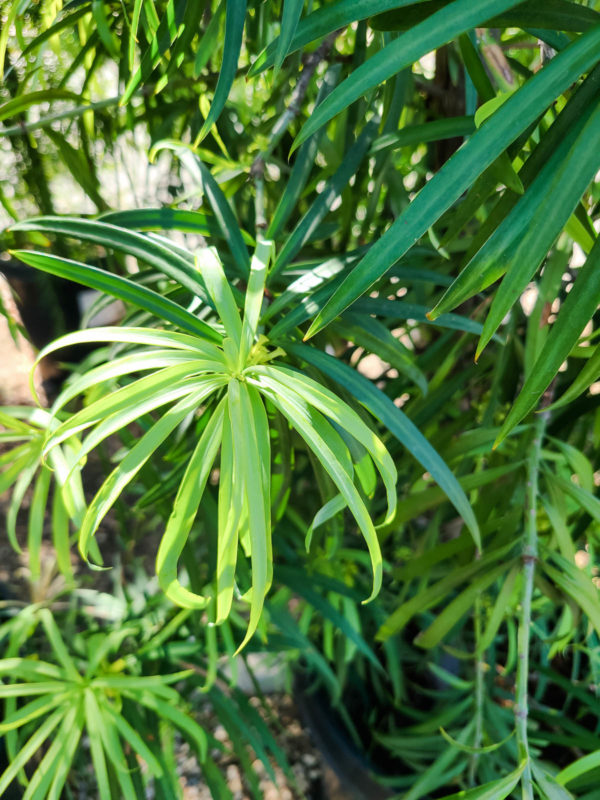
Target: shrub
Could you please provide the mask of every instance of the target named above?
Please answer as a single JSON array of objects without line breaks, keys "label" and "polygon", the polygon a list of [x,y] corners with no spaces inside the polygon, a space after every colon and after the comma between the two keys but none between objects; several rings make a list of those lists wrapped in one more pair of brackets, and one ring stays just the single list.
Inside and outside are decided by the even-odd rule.
[{"label": "shrub", "polygon": [[[351,737],[401,797],[539,798],[594,798],[600,748],[595,692],[600,615],[594,546],[600,514],[596,489],[599,268],[598,220],[600,17],[593,4],[504,0],[281,2],[95,2],[65,5],[5,2],[0,47],[5,76],[0,116],[12,183],[0,196],[8,221],[2,241],[13,258],[56,280],[72,280],[99,293],[88,318],[115,298],[124,304],[121,325],[72,331],[41,350],[38,361],[71,345],[95,345],[68,376],[48,411],[7,407],[2,413],[1,489],[12,487],[6,531],[18,549],[18,512],[31,485],[26,547],[34,579],[39,576],[45,519],[75,607],[88,569],[71,567],[72,540],[91,567],[115,566],[116,558],[94,542],[109,512],[119,521],[116,542],[132,575],[131,534],[142,529],[157,567],[158,593],[144,563],[144,599],[161,609],[152,633],[177,648],[193,625],[193,656],[208,676],[204,690],[217,686],[221,656],[262,648],[279,653],[325,688]],[[125,663],[145,720],[107,698],[106,658],[127,637],[124,615],[98,633],[100,660],[83,646],[74,662],[47,609],[30,609],[7,623],[6,638],[24,632],[2,662],[12,751],[38,713],[61,725],[35,774],[25,780],[27,797],[58,797],[76,758],[77,738],[61,753],[68,726],[91,731],[91,753],[102,798],[143,791],[124,784],[121,736],[157,778],[165,773],[136,727],[155,719],[198,733],[179,693],[167,688],[172,660],[149,664],[135,648]],[[140,138],[149,152],[148,176],[163,174],[168,185],[142,203],[122,202],[108,176],[130,142]],[[16,701],[38,691],[47,677],[71,681],[60,720],[53,700]],[[37,619],[44,624],[54,664],[32,659]],[[43,739],[37,733],[1,779],[7,786]],[[202,747],[197,748],[215,797],[227,792]],[[90,495],[90,465],[102,463],[102,479]],[[159,792],[177,792],[172,774]],[[74,630],[86,626],[80,607]]]}]

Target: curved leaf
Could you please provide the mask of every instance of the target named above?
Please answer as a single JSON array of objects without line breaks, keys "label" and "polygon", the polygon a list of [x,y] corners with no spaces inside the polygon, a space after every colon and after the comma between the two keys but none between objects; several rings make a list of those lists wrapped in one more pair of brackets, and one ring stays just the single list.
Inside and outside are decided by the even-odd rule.
[{"label": "curved leaf", "polygon": [[402,443],[415,459],[419,461],[443,490],[464,520],[476,544],[480,548],[480,534],[476,518],[465,494],[457,480],[441,457],[404,413],[381,391],[374,386],[369,380],[341,361],[310,346],[285,343],[286,351],[315,366],[349,392],[361,403]]},{"label": "curved leaf", "polygon": [[104,270],[74,261],[59,257],[33,251],[19,250],[10,253],[30,266],[53,275],[82,284],[96,290],[107,293],[114,297],[143,309],[191,333],[214,342],[221,342],[221,337],[218,332],[186,310],[167,298],[130,279],[108,273]]}]

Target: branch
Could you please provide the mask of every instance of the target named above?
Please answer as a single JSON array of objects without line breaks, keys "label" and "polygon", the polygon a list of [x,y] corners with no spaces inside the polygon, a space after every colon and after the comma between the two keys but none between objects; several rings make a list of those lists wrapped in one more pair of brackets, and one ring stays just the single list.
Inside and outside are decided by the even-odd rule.
[{"label": "branch", "polygon": [[264,181],[265,163],[291,123],[299,114],[312,77],[317,67],[328,55],[340,31],[336,31],[325,38],[319,47],[304,60],[304,67],[293,91],[288,106],[276,122],[272,130],[266,146],[255,158],[250,169],[250,176],[254,180],[256,188],[256,227],[259,232],[263,231],[267,226],[264,210]]},{"label": "branch", "polygon": [[[516,681],[515,714],[516,738],[520,759],[527,761],[522,777],[523,800],[533,800],[533,787],[528,735],[528,716],[529,712],[528,691],[532,596],[538,550],[537,507],[539,488],[538,484],[542,442],[550,415],[549,411],[540,411],[534,424],[533,439],[527,461],[526,510],[524,545],[522,554],[523,568],[523,584],[517,646],[518,657]],[[551,384],[542,401],[542,409],[552,403],[553,387]]]}]

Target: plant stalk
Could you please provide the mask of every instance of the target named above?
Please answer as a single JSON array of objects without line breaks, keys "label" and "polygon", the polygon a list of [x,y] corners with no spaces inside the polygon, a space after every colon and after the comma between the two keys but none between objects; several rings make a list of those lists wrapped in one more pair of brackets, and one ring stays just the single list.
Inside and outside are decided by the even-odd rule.
[{"label": "plant stalk", "polygon": [[533,438],[527,460],[526,509],[524,540],[522,557],[523,563],[523,583],[517,645],[518,658],[516,680],[515,713],[516,738],[520,760],[527,762],[521,780],[523,800],[533,800],[533,787],[528,735],[528,715],[529,711],[528,692],[531,616],[531,610],[535,570],[538,552],[537,507],[539,484],[539,471],[542,442],[550,412],[544,411],[539,414],[534,424]]},{"label": "plant stalk", "polygon": [[[475,600],[474,615],[474,627],[476,648],[475,663],[475,728],[473,746],[479,749],[483,743],[483,709],[484,699],[485,653],[479,653],[479,645],[482,633],[482,605],[481,598],[479,595]],[[476,776],[479,759],[479,753],[473,753],[470,760],[469,767],[469,784],[472,788],[476,786]]]},{"label": "plant stalk", "polygon": [[256,229],[258,238],[267,227],[265,213],[264,190],[264,175],[266,162],[274,149],[281,139],[291,123],[300,112],[303,100],[309,87],[310,81],[319,64],[326,58],[340,31],[336,31],[327,37],[317,49],[306,58],[302,72],[292,93],[288,106],[278,119],[273,127],[266,146],[255,158],[250,169],[250,175],[254,182],[256,191],[255,206]]}]

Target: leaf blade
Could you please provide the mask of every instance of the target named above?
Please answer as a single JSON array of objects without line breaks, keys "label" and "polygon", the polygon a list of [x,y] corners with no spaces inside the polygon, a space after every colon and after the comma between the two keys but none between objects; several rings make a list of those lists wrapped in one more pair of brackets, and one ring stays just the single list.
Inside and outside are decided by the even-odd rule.
[{"label": "leaf blade", "polygon": [[573,79],[597,64],[600,41],[600,25],[582,36],[562,51],[512,95],[493,116],[493,125],[487,124],[475,132],[423,188],[410,204],[356,266],[315,319],[305,338],[309,338],[326,325],[360,296],[398,260],[428,229],[517,136],[519,132],[527,128],[557,95],[566,89]]}]

